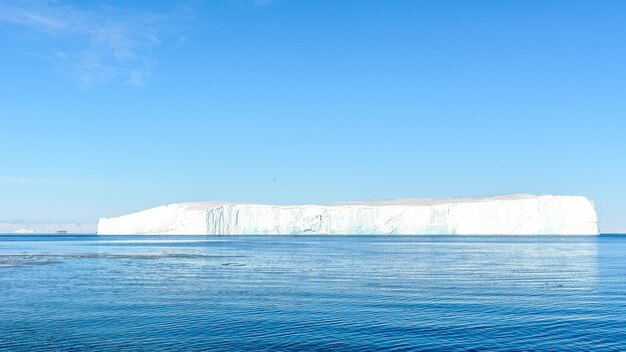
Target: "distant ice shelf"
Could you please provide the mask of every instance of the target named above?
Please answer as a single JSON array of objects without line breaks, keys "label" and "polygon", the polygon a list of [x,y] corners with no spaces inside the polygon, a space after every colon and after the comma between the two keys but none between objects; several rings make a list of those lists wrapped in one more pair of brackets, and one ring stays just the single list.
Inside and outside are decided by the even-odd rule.
[{"label": "distant ice shelf", "polygon": [[204,202],[171,204],[113,218],[100,218],[98,224],[97,234],[133,234],[246,235],[282,235],[315,234],[342,235],[354,234],[461,235],[595,235],[599,232],[594,204],[583,196],[574,196],[516,194],[490,197],[439,199],[417,199],[386,201],[350,202],[322,205],[270,205],[228,202]]}]

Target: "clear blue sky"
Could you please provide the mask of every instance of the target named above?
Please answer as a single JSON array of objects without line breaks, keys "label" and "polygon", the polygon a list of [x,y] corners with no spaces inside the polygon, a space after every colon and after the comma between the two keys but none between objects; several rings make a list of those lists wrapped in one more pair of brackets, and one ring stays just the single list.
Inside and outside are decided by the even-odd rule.
[{"label": "clear blue sky", "polygon": [[626,227],[626,1],[434,1],[238,0],[170,2],[140,1],[0,1],[0,224],[22,224],[71,221],[92,227],[100,216],[113,216],[175,201],[232,200],[274,203],[307,203],[345,200],[480,195],[523,192],[586,195],[596,202],[602,231],[625,231]]}]

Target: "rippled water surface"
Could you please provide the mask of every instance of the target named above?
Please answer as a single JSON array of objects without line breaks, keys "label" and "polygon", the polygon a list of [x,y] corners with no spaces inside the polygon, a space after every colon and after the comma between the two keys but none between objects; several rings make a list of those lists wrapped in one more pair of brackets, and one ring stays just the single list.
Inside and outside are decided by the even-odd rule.
[{"label": "rippled water surface", "polygon": [[421,350],[626,350],[626,236],[570,237],[324,237],[85,236],[0,236],[0,349],[32,351],[39,350]]}]

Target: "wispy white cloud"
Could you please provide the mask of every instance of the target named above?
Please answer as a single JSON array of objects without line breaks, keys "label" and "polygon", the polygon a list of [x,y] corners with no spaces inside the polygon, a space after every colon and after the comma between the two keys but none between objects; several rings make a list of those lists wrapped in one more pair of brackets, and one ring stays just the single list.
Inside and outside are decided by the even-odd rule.
[{"label": "wispy white cloud", "polygon": [[277,2],[281,0],[253,0],[254,7],[255,6],[266,6]]},{"label": "wispy white cloud", "polygon": [[78,182],[71,180],[62,179],[40,178],[18,177],[0,177],[0,185],[5,184],[14,184],[37,185],[74,185]]},{"label": "wispy white cloud", "polygon": [[39,39],[53,43],[54,51],[45,53],[68,71],[84,85],[90,85],[114,81],[120,81],[130,85],[143,85],[154,65],[151,55],[153,49],[162,43],[162,37],[175,27],[174,23],[179,19],[176,15],[170,14],[166,15],[152,12],[113,7],[84,8],[58,1],[0,1],[0,24],[40,34]]}]

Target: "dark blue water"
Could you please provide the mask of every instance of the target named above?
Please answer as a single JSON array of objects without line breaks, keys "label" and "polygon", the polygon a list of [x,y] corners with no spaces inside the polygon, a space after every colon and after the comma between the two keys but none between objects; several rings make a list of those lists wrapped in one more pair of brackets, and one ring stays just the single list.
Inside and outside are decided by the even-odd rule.
[{"label": "dark blue water", "polygon": [[626,236],[572,237],[202,237],[195,236],[157,237],[121,236],[0,236],[0,349],[32,351],[41,350],[453,350],[626,350]]}]

